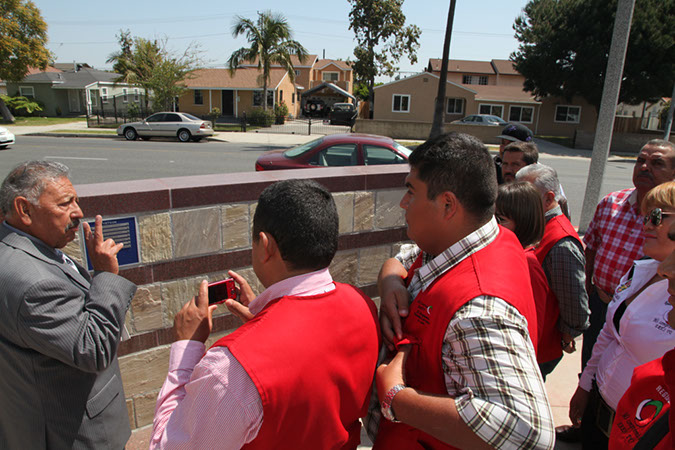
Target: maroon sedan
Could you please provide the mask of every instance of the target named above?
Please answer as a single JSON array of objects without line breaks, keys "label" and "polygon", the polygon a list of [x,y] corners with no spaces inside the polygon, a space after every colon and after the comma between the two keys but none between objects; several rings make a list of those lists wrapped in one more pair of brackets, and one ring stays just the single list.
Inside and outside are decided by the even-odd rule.
[{"label": "maroon sedan", "polygon": [[255,165],[256,171],[301,168],[391,164],[406,163],[411,150],[388,137],[364,134],[336,134],[325,136],[288,150],[278,150],[265,153],[258,158]]}]

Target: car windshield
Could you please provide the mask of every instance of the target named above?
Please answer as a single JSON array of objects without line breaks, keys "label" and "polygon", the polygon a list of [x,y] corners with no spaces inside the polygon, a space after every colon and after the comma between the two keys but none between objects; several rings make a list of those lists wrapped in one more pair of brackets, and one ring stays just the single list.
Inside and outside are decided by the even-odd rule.
[{"label": "car windshield", "polygon": [[406,147],[395,141],[393,141],[393,145],[392,146],[400,153],[406,156],[407,157],[409,157],[412,152],[413,151]]},{"label": "car windshield", "polygon": [[291,158],[296,157],[305,153],[313,149],[317,146],[322,142],[324,137],[317,139],[301,145],[288,150],[283,153],[284,156]]},{"label": "car windshield", "polygon": [[352,105],[350,104],[335,104],[334,106],[334,110],[337,111],[351,111],[352,109]]},{"label": "car windshield", "polygon": [[184,116],[191,120],[198,121],[203,120],[199,118],[190,114],[184,113],[183,112],[183,116]]}]

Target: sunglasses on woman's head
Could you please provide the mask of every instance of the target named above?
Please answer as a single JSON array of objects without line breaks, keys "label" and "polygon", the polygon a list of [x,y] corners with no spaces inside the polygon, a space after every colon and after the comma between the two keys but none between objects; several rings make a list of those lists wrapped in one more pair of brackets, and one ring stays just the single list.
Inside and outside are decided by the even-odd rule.
[{"label": "sunglasses on woman's head", "polygon": [[663,218],[669,216],[674,215],[675,213],[669,213],[663,212],[661,208],[655,208],[650,212],[644,216],[643,220],[643,224],[647,224],[649,222],[654,226],[659,226],[662,222]]}]

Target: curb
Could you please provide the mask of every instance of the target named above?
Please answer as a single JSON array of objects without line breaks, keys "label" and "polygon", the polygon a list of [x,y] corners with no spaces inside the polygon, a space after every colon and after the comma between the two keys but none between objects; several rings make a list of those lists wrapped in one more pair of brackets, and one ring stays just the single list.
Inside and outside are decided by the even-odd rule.
[{"label": "curb", "polygon": [[117,138],[121,136],[108,134],[82,133],[62,133],[40,132],[36,132],[34,133],[27,133],[23,136],[32,136],[55,137],[76,137],[83,138],[87,137],[92,138]]}]

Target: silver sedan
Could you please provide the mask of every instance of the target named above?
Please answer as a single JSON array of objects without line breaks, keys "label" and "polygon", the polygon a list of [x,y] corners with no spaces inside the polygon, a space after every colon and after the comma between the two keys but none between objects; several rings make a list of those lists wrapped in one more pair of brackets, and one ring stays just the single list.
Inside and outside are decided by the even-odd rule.
[{"label": "silver sedan", "polygon": [[123,124],[117,128],[117,135],[123,136],[128,140],[134,140],[138,137],[145,140],[155,137],[177,137],[181,142],[198,141],[205,137],[212,136],[213,132],[212,126],[210,121],[206,121],[187,113],[171,112],[158,112],[148,117],[142,121]]}]

